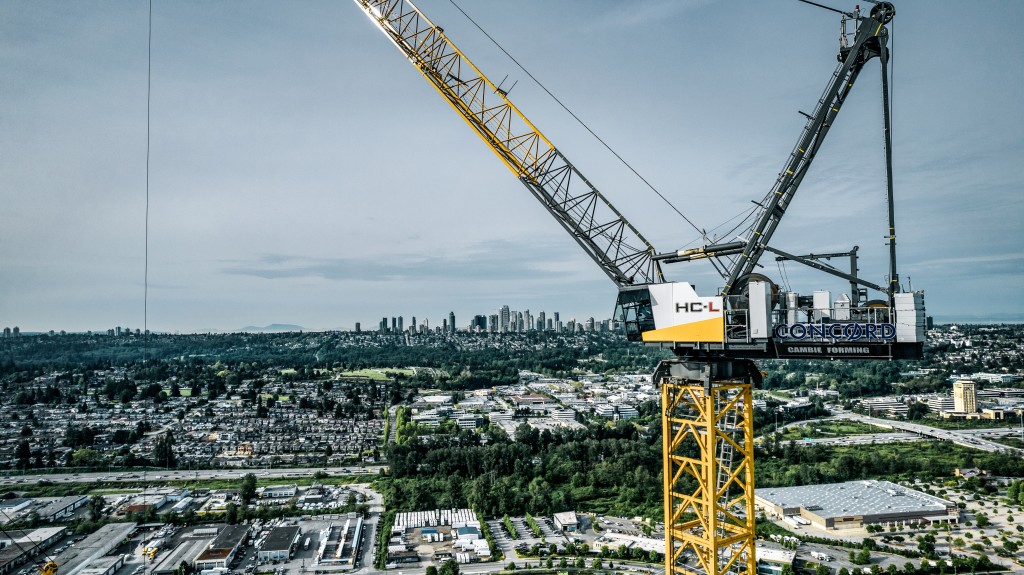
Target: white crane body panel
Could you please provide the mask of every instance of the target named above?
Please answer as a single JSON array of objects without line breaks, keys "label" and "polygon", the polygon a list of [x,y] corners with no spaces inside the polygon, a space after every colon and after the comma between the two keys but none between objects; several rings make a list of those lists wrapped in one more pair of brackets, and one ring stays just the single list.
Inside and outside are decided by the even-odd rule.
[{"label": "white crane body panel", "polygon": [[895,307],[873,306],[851,307],[849,299],[841,297],[831,303],[829,291],[818,291],[809,297],[793,293],[773,294],[771,283],[751,280],[744,296],[700,296],[689,282],[670,282],[622,288],[616,318],[623,323],[630,339],[661,347],[669,347],[681,355],[698,356],[705,354],[758,358],[837,358],[892,359],[920,357],[925,339],[925,310],[923,292],[895,293]]}]

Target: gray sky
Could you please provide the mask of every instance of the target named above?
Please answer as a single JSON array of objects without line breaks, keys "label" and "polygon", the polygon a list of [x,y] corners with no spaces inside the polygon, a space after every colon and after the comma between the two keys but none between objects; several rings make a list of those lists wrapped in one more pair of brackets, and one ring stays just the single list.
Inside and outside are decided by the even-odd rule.
[{"label": "gray sky", "polygon": [[[462,327],[474,313],[493,314],[499,306],[561,312],[563,318],[610,317],[615,291],[611,283],[351,1],[155,1],[153,18],[148,323],[152,330],[188,332],[285,322],[316,329],[371,327],[384,315],[428,317],[435,325],[453,309]],[[710,230],[767,192],[804,125],[798,110],[811,112],[835,66],[838,15],[796,2],[461,0],[468,13],[691,219]],[[147,2],[6,0],[0,20],[0,324],[28,331],[142,327],[145,250]],[[929,313],[939,318],[1023,316],[1024,249],[1021,242],[1024,66],[1024,2],[902,2],[893,23],[893,124],[900,275],[925,291]],[[798,254],[861,248],[863,275],[882,284],[886,270],[884,172],[878,63],[868,63],[772,244]],[[444,0],[420,0],[417,4],[493,80],[519,80],[510,99],[662,252],[689,244],[696,235]],[[844,284],[766,259],[765,274],[802,292]],[[679,265],[665,270],[711,296],[721,282],[707,267]]]}]

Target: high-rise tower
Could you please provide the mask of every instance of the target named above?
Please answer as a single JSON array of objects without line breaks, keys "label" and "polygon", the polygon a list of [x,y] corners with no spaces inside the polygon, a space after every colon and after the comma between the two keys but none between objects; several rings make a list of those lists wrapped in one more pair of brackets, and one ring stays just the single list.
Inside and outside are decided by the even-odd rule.
[{"label": "high-rise tower", "polygon": [[505,333],[509,331],[510,315],[510,310],[508,305],[503,305],[500,309],[499,315],[500,317],[500,327],[499,332]]},{"label": "high-rise tower", "polygon": [[976,392],[976,387],[974,381],[964,380],[960,380],[953,383],[954,408],[955,412],[972,413],[977,413]]}]

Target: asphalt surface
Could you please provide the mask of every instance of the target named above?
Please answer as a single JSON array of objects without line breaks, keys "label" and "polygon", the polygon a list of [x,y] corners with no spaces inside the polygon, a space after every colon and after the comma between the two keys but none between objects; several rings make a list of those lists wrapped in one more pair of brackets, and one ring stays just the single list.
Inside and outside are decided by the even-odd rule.
[{"label": "asphalt surface", "polygon": [[231,480],[240,479],[250,472],[260,478],[283,479],[309,477],[319,472],[332,476],[362,475],[375,476],[388,466],[371,466],[295,468],[273,469],[252,468],[236,469],[147,471],[123,471],[52,474],[16,474],[8,470],[5,475],[0,475],[0,485],[8,486],[20,484],[33,483],[43,480],[55,483],[87,483],[100,481],[107,482],[149,482],[226,479]]},{"label": "asphalt surface", "polygon": [[883,428],[892,429],[890,433],[876,433],[824,438],[809,438],[796,441],[798,445],[864,445],[886,443],[934,440],[948,441],[963,446],[996,453],[1014,453],[1024,456],[1024,449],[1009,446],[987,439],[991,437],[999,437],[1016,434],[1014,430],[1003,427],[993,428],[977,428],[958,430],[946,430],[911,422],[876,418],[851,412],[840,412],[832,416],[821,420],[801,421],[791,423],[779,428],[780,431],[790,427],[812,424],[816,421],[841,420],[857,421]]}]

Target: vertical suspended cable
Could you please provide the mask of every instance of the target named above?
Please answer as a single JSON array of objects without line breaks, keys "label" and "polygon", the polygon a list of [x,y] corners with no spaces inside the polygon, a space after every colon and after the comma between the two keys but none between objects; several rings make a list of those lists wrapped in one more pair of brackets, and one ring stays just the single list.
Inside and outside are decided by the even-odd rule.
[{"label": "vertical suspended cable", "polygon": [[150,192],[150,140],[151,79],[152,29],[152,0],[149,0],[148,29],[147,70],[147,98],[146,121],[146,180],[145,203],[144,240],[144,325],[143,333],[144,345],[144,365],[148,359],[148,254],[148,237]]},{"label": "vertical suspended cable", "polygon": [[[894,23],[895,19],[889,23],[889,79],[889,100],[890,114],[891,116],[894,109],[894,56],[895,50],[894,27]],[[892,127],[890,124],[890,137],[892,134]]]}]

